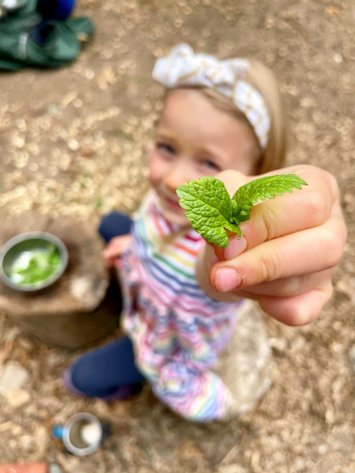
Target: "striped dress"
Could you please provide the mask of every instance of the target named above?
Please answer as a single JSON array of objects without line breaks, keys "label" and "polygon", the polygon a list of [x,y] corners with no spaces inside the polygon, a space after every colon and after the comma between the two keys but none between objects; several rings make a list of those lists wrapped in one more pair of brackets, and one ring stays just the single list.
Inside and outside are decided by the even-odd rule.
[{"label": "striped dress", "polygon": [[223,303],[208,297],[198,285],[195,274],[196,257],[204,244],[203,240],[192,228],[171,241],[167,239],[180,228],[165,219],[157,203],[156,193],[150,192],[144,201],[139,211],[132,230],[132,245],[123,255],[120,265],[120,277],[124,293],[125,307],[123,321],[123,328],[132,340],[135,352],[137,365],[149,381],[156,396],[181,416],[198,421],[207,421],[223,418],[231,402],[231,395],[224,383],[213,371],[219,353],[229,340],[234,327],[239,304]]}]

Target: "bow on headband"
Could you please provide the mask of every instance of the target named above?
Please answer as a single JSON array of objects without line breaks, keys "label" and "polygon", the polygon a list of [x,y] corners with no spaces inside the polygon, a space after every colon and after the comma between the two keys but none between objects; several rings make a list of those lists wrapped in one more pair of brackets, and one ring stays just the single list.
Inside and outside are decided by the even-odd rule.
[{"label": "bow on headband", "polygon": [[152,73],[154,79],[166,87],[171,88],[182,86],[201,86],[215,89],[226,97],[231,98],[236,107],[243,112],[252,126],[262,148],[266,147],[268,139],[268,134],[270,127],[270,120],[266,105],[262,95],[250,84],[243,78],[249,67],[249,61],[241,59],[219,60],[212,56],[205,54],[196,54],[188,44],[180,44],[171,50],[168,55],[157,60]]}]

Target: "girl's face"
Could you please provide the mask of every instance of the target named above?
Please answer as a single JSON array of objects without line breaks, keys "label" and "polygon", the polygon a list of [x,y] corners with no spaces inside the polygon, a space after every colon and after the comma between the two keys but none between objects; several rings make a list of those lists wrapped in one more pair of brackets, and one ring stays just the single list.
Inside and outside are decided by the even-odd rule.
[{"label": "girl's face", "polygon": [[167,219],[182,226],[188,223],[183,210],[179,205],[176,188],[190,180],[199,178],[203,176],[213,176],[224,170],[237,170],[245,174],[252,174],[260,153],[257,141],[252,130],[246,123],[215,107],[209,99],[200,91],[193,89],[177,89],[170,92],[167,96],[156,131],[154,146],[151,152],[149,169],[151,186],[157,191],[161,206]]}]

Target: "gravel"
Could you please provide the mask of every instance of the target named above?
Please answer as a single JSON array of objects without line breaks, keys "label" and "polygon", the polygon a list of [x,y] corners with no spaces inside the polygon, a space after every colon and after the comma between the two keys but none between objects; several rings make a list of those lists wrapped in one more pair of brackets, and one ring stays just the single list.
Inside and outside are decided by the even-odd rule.
[{"label": "gravel", "polygon": [[[349,237],[343,260],[334,274],[334,296],[317,321],[304,328],[289,328],[268,319],[275,363],[272,387],[253,411],[227,423],[196,425],[181,420],[158,402],[147,389],[132,400],[109,405],[101,401],[78,399],[67,393],[61,382],[62,371],[81,350],[72,352],[40,343],[24,333],[4,316],[0,314],[0,370],[9,366],[27,374],[10,393],[2,391],[0,398],[0,462],[5,463],[32,461],[56,461],[66,472],[109,473],[193,472],[214,473],[353,473],[355,469],[355,375],[354,286],[355,138],[354,109],[355,45],[353,38],[355,6],[352,0],[315,1],[257,0],[166,0],[79,0],[75,14],[91,15],[96,27],[96,36],[72,66],[53,71],[24,70],[17,74],[0,74],[0,136],[2,171],[0,177],[0,214],[3,219],[30,210],[53,215],[79,215],[95,226],[103,214],[113,209],[134,213],[146,189],[147,149],[159,105],[160,88],[151,82],[150,73],[154,59],[180,41],[189,42],[193,47],[226,56],[234,54],[259,57],[275,70],[280,79],[283,94],[289,113],[291,135],[289,161],[318,165],[335,173],[341,189],[343,210],[349,227]],[[65,454],[61,444],[51,437],[51,427],[80,411],[88,411],[113,423],[113,432],[101,449],[89,457],[81,458]]]}]

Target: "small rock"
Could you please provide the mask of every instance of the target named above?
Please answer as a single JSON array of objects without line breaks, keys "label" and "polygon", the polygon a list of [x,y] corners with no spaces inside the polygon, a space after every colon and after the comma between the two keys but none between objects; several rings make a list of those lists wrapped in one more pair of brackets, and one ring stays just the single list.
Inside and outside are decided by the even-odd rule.
[{"label": "small rock", "polygon": [[63,473],[63,471],[61,467],[56,463],[51,463],[49,466],[49,473]]},{"label": "small rock", "polygon": [[28,372],[18,363],[13,361],[8,361],[3,367],[0,372],[0,394],[7,396],[13,391],[21,388],[27,380],[29,376]]},{"label": "small rock", "polygon": [[80,148],[80,152],[81,156],[86,157],[91,157],[95,155],[95,150],[93,148],[86,146],[87,147],[83,146]]},{"label": "small rock", "polygon": [[48,431],[46,427],[42,425],[38,425],[34,430],[34,440],[37,447],[37,453],[39,457],[45,457],[45,455],[49,442],[49,435]]},{"label": "small rock", "polygon": [[17,408],[27,403],[28,403],[31,398],[30,394],[28,391],[21,389],[16,389],[11,391],[10,391],[7,396],[6,395],[8,404],[15,408]]},{"label": "small rock", "polygon": [[276,337],[273,337],[269,339],[270,346],[272,350],[278,354],[284,353],[286,351],[287,347],[287,342],[285,339]]}]

